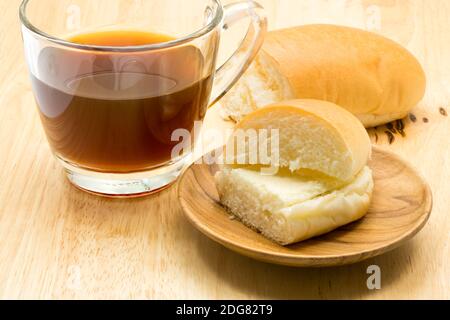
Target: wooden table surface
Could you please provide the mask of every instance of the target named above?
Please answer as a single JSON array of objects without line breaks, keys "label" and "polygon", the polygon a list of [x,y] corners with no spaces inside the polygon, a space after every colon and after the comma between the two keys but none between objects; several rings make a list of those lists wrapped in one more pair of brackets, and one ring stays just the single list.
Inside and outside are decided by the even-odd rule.
[{"label": "wooden table surface", "polygon": [[[63,171],[51,155],[37,114],[24,60],[18,20],[19,0],[0,0],[0,43],[0,298],[105,298],[244,299],[314,298],[339,299],[347,298],[364,299],[419,298],[450,299],[450,199],[450,119],[443,110],[450,111],[450,1],[444,0],[260,0],[266,7],[272,29],[299,24],[322,22],[358,26],[389,36],[409,48],[423,62],[428,78],[428,91],[425,99],[414,111],[417,122],[406,121],[406,137],[397,136],[390,146],[384,128],[378,128],[378,144],[394,151],[407,159],[420,170],[430,183],[434,196],[434,208],[431,219],[423,231],[405,246],[383,256],[351,266],[326,269],[296,269],[260,263],[238,255],[209,240],[193,228],[184,218],[176,196],[176,186],[156,195],[136,200],[109,200],[89,195],[77,190],[65,180]],[[377,264],[381,269],[382,289],[372,291],[367,288],[367,267]]]}]

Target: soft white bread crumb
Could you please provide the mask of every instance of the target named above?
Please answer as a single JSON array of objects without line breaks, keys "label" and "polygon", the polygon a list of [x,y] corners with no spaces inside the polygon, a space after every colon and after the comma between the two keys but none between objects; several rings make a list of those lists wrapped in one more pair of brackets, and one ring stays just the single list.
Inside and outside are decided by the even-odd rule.
[{"label": "soft white bread crumb", "polygon": [[224,174],[236,185],[240,188],[249,190],[252,194],[258,194],[258,199],[260,200],[264,210],[272,211],[283,208],[312,199],[344,185],[342,182],[322,176],[301,175],[293,174],[288,171],[284,171],[272,176],[263,175],[257,167],[239,168],[223,167]]},{"label": "soft white bread crumb", "polygon": [[404,48],[392,41],[376,34],[353,28],[329,25],[307,25],[299,27],[270,32],[266,38],[264,46],[253,64],[236,85],[221,101],[223,117],[238,121],[254,110],[279,101],[299,98],[325,100],[340,105],[358,117],[365,127],[372,127],[402,118],[423,98],[426,86],[425,73],[416,58]]},{"label": "soft white bread crumb", "polygon": [[227,208],[245,224],[260,231],[265,236],[283,245],[287,245],[321,235],[342,226],[362,218],[368,210],[373,190],[372,170],[365,166],[352,182],[338,189],[334,189],[322,181],[310,180],[293,175],[275,176],[261,176],[259,171],[241,168],[235,169],[226,167],[216,174],[216,182],[221,201]]},{"label": "soft white bread crumb", "polygon": [[[329,102],[312,100],[294,100],[281,102],[253,112],[236,126],[236,131],[261,130],[269,131],[275,129],[279,130],[279,162],[277,166],[287,168],[293,172],[308,170],[320,173],[333,178],[347,182],[351,180],[366,165],[371,153],[371,144],[369,136],[360,122],[350,113],[344,109]],[[262,145],[270,143],[261,138],[256,141],[249,141],[249,147],[241,150],[245,153],[236,152],[236,158],[250,159],[249,152],[260,149],[258,145],[251,145],[256,143]],[[266,140],[272,139],[269,136]]]},{"label": "soft white bread crumb", "polygon": [[277,70],[269,63],[257,56],[246,72],[227,95],[222,99],[221,104],[220,113],[223,118],[239,122],[247,115],[261,107],[278,102],[295,98],[291,91],[290,86],[287,80],[278,74]]}]

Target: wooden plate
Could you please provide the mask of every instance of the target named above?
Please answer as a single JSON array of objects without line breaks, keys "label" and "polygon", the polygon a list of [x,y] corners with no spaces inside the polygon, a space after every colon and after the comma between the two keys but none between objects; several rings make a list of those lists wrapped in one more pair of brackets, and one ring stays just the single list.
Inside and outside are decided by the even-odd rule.
[{"label": "wooden plate", "polygon": [[207,236],[234,251],[244,255],[261,261],[283,265],[305,267],[313,267],[334,266],[355,263],[387,252],[403,244],[419,232],[425,225],[430,215],[432,206],[432,195],[428,185],[415,170],[393,153],[374,148],[373,158],[369,165],[374,173],[375,186],[372,204],[367,215],[363,219],[320,237],[286,247],[281,246],[267,239],[260,234],[248,228],[238,221],[230,219],[230,215],[220,203],[213,176],[217,171],[217,166],[193,165],[184,174],[179,185],[179,199],[186,216],[194,226]]}]

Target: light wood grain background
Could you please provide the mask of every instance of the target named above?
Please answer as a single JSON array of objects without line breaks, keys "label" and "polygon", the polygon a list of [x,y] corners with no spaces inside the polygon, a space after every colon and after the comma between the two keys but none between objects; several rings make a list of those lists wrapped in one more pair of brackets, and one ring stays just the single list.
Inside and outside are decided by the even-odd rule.
[{"label": "light wood grain background", "polygon": [[[383,128],[378,128],[378,143],[406,158],[421,171],[431,185],[435,202],[431,219],[423,231],[405,246],[383,256],[351,266],[327,269],[299,269],[282,267],[256,262],[233,253],[206,238],[193,228],[183,216],[176,195],[176,187],[147,198],[134,200],[107,200],[85,194],[71,186],[65,179],[62,170],[52,157],[39,122],[24,62],[18,18],[19,0],[0,0],[0,7],[0,148],[0,298],[113,298],[210,299],[214,298],[239,299],[319,298],[332,299],[402,299],[419,298],[450,299],[450,199],[450,118],[441,114],[440,107],[450,111],[450,1],[444,0],[259,0],[266,7],[272,29],[299,24],[318,22],[336,23],[361,27],[389,36],[409,48],[423,62],[428,78],[427,98],[414,110],[417,122],[407,121],[406,138],[398,137],[390,146]],[[367,290],[367,267],[374,264],[380,266],[382,273],[382,290]]]}]

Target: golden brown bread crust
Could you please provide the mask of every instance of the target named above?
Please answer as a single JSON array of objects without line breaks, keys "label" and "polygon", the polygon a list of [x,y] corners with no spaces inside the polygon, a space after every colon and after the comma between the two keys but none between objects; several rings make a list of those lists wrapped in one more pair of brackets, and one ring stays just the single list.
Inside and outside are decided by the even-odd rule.
[{"label": "golden brown bread crust", "polygon": [[426,84],[425,73],[416,58],[405,49],[391,40],[369,32],[353,28],[329,25],[308,25],[275,31],[268,34],[260,56],[275,66],[280,75],[287,78],[295,97],[305,99],[314,99],[330,101],[345,108],[361,119],[366,127],[374,126],[405,115],[424,97]]}]

